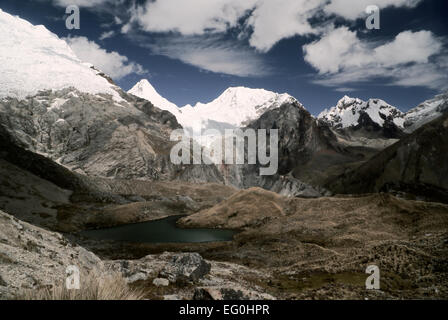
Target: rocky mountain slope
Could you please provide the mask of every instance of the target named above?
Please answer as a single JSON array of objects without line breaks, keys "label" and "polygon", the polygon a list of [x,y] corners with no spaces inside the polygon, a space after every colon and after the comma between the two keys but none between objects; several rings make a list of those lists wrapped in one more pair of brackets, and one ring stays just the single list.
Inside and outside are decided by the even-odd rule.
[{"label": "rocky mountain slope", "polygon": [[125,101],[119,104],[113,101],[110,96],[87,94],[71,88],[58,91],[44,91],[34,96],[21,100],[14,98],[5,98],[0,101],[0,122],[11,134],[31,151],[44,155],[70,169],[84,174],[108,177],[158,179],[169,173],[169,169],[162,170],[170,166],[169,157],[170,147],[169,134],[172,130],[179,127],[175,118],[167,112],[159,110],[147,101]]},{"label": "rocky mountain slope", "polygon": [[[268,190],[276,191],[283,195],[306,196],[316,196],[328,194],[323,185],[328,178],[338,175],[351,166],[367,160],[375,153],[396,141],[391,139],[368,138],[362,139],[354,138],[338,131],[321,121],[316,120],[299,102],[284,104],[279,108],[267,111],[259,118],[251,123],[248,128],[257,129],[279,129],[279,156],[278,175],[270,177],[261,177],[256,174],[257,166],[245,166],[241,175],[244,187],[260,186]],[[225,179],[229,176],[224,174]]]},{"label": "rocky mountain slope", "polygon": [[[320,115],[318,120],[314,119],[301,104],[285,104],[279,108],[268,111],[248,126],[255,129],[279,129],[279,175],[284,177],[273,182],[272,177],[259,179],[255,174],[245,173],[245,187],[261,186],[268,190],[284,192],[285,188],[277,190],[275,186],[282,182],[290,183],[292,178],[300,183],[312,186],[317,193],[324,194],[326,189],[334,192],[353,193],[389,191],[406,191],[424,198],[439,201],[446,201],[447,184],[442,179],[448,175],[444,136],[447,133],[443,124],[446,117],[446,95],[442,94],[412,110],[405,114],[381,100],[373,99],[366,102],[346,97],[340,100],[337,106],[328,112]],[[438,116],[439,120],[427,125],[426,129],[416,129],[422,124]],[[416,130],[410,137],[405,131],[412,127]],[[253,179],[263,180],[255,183]]]},{"label": "rocky mountain slope", "polygon": [[[172,110],[178,121],[185,128],[208,129],[212,128],[221,131],[229,128],[280,129],[280,159],[278,175],[271,177],[261,177],[258,173],[259,165],[217,166],[226,183],[241,188],[259,186],[286,195],[305,196],[318,196],[327,192],[320,187],[331,177],[342,173],[348,168],[354,167],[405,136],[404,129],[405,114],[380,99],[371,99],[367,101],[345,97],[339,101],[336,107],[324,112],[316,119],[294,98],[286,94],[281,95],[263,90],[243,88],[229,88],[220,97],[208,104],[198,104],[194,107],[189,106],[175,109],[173,104],[162,98],[147,81],[143,80],[130,91],[143,98],[157,101],[168,110]],[[197,142],[213,141],[215,136]]]},{"label": "rocky mountain slope", "polygon": [[[48,65],[49,73],[36,72],[33,79],[42,86],[28,91],[19,91],[28,87],[14,77],[6,78],[8,88],[16,88],[4,92],[4,96],[0,98],[0,124],[5,135],[11,138],[12,144],[41,155],[81,175],[119,179],[132,179],[201,182],[224,182],[223,172],[213,165],[193,165],[175,166],[170,160],[170,151],[175,142],[169,141],[170,132],[180,127],[175,117],[169,112],[158,108],[148,101],[122,91],[117,87],[104,75],[74,58],[74,54],[65,43],[43,27],[36,27],[19,18],[1,12],[2,24],[14,26],[14,32],[4,37],[12,51],[20,49],[20,42],[14,41],[14,37],[27,41],[26,55],[22,55],[14,67],[20,70],[27,70],[27,66],[34,61],[41,61]],[[293,99],[288,96],[275,94],[267,91],[238,88],[227,91],[211,105],[215,109],[222,113],[221,107],[227,108],[224,114],[233,116],[228,125],[239,125],[243,122],[253,119],[266,110],[279,107],[282,100]],[[57,67],[53,63],[57,64],[63,71],[80,72],[82,83],[95,88],[87,90],[76,81],[72,82],[46,82],[46,78],[59,79],[60,74],[52,76]],[[1,65],[2,71],[8,72],[9,64],[5,61]],[[211,111],[206,108],[198,106],[198,110]],[[52,59],[55,55],[63,60]],[[235,109],[240,109],[235,117]],[[196,114],[193,118],[196,124]],[[217,116],[212,113],[209,117]],[[107,84],[102,86],[96,83]],[[232,184],[238,187],[242,185]]]},{"label": "rocky mountain slope", "polygon": [[[290,196],[319,196],[327,192],[320,187],[328,174],[327,169],[333,174],[341,173],[350,163],[366,160],[374,153],[397,141],[396,137],[402,133],[392,121],[382,120],[381,125],[374,122],[367,123],[368,115],[362,123],[362,127],[356,134],[349,131],[338,131],[326,121],[318,121],[294,98],[286,94],[278,94],[263,90],[243,88],[228,88],[220,97],[208,104],[198,104],[194,107],[188,106],[174,110],[177,120],[186,128],[202,130],[212,128],[220,131],[231,128],[274,129],[280,129],[279,154],[279,170],[277,175],[264,177],[259,175],[260,165],[222,165],[217,166],[226,184],[242,188],[258,186]],[[160,100],[160,96],[155,91],[148,81],[142,81],[131,91],[142,98]],[[387,110],[391,113],[399,111],[388,105]],[[214,141],[215,136],[197,142]],[[364,131],[369,130],[373,133],[368,138]],[[371,104],[384,104],[386,103],[371,100]],[[390,121],[392,128],[388,129],[387,125]],[[171,110],[173,105],[169,104],[167,108]],[[375,119],[382,119],[378,113]],[[363,109],[371,109],[368,104]],[[166,105],[163,100],[160,105]],[[390,132],[389,136],[383,132]]]},{"label": "rocky mountain slope", "polygon": [[359,167],[349,171],[338,177],[327,185],[332,191],[339,193],[395,192],[404,192],[425,199],[448,202],[448,185],[446,179],[448,175],[448,113],[438,118],[418,129],[408,136],[376,155],[370,160]]},{"label": "rocky mountain slope", "polygon": [[97,256],[83,248],[72,244],[65,239],[61,234],[50,232],[19,220],[0,210],[0,299],[11,298],[22,290],[27,289],[35,289],[58,284],[63,284],[66,276],[66,268],[71,265],[76,265],[83,274],[94,272],[102,273],[106,271],[102,262]]},{"label": "rocky mountain slope", "polygon": [[[244,188],[258,186],[290,196],[320,196],[324,191],[313,187],[291,176],[285,177],[293,168],[292,163],[298,165],[306,162],[313,151],[309,150],[315,142],[319,130],[313,118],[297,100],[286,94],[278,94],[264,90],[239,87],[227,89],[220,97],[208,104],[198,104],[194,107],[188,106],[178,109],[173,112],[179,122],[187,129],[196,129],[200,130],[215,129],[220,131],[233,128],[272,129],[281,128],[281,141],[280,170],[278,175],[264,177],[259,174],[260,165],[218,165],[217,168],[222,176],[225,184],[234,186],[238,188]],[[148,81],[142,80],[129,92],[146,99],[160,100],[158,95]],[[263,117],[270,119],[259,123]],[[161,106],[166,105],[166,101],[162,101]],[[209,140],[220,139],[213,136]],[[168,105],[167,110],[172,106]],[[203,130],[198,132],[203,134]]]},{"label": "rocky mountain slope", "polygon": [[111,179],[96,177],[89,177],[73,172],[43,156],[32,152],[20,146],[8,132],[0,125],[0,144],[2,148],[0,152],[0,209],[9,213],[20,219],[51,230],[70,232],[95,227],[103,227],[129,223],[141,222],[166,217],[171,215],[190,214],[214,205],[236,192],[234,188],[220,184],[205,183],[195,184],[178,181],[155,181]]}]

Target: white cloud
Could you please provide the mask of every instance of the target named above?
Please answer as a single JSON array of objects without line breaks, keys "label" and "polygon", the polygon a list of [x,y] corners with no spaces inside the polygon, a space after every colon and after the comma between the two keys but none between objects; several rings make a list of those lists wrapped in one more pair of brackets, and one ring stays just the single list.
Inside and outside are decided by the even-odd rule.
[{"label": "white cloud", "polygon": [[57,5],[64,7],[66,7],[70,5],[75,5],[79,7],[92,7],[104,4],[111,0],[53,0],[53,2]]},{"label": "white cloud", "polygon": [[361,40],[357,37],[356,32],[350,31],[346,26],[331,30],[319,40],[304,46],[304,59],[315,68],[321,76],[316,82],[320,84],[331,86],[338,86],[342,84],[369,80],[376,77],[392,78],[392,83],[403,86],[421,85],[433,88],[444,87],[442,79],[447,79],[447,68],[440,64],[439,56],[443,55],[443,43],[428,31],[411,32],[407,31],[398,34],[394,40],[382,45]]},{"label": "white cloud", "polygon": [[339,87],[341,88],[336,88],[333,90],[337,92],[348,93],[358,91],[359,91],[358,89],[354,88],[345,87]]},{"label": "white cloud", "polygon": [[436,58],[434,62],[430,63],[417,64],[406,68],[398,68],[393,71],[393,78],[395,79],[391,84],[410,87],[415,86],[422,86],[437,90],[444,90],[448,89],[448,52],[445,53]]},{"label": "white cloud", "polygon": [[[320,28],[310,24],[310,19],[324,12],[327,16],[335,14],[352,20],[365,15],[365,8],[372,4],[372,0],[362,0],[350,1],[349,5],[346,0],[247,0],[243,1],[237,0],[191,0],[187,1],[169,0],[148,1],[142,6],[136,8],[132,13],[131,21],[137,21],[143,30],[150,32],[177,32],[183,35],[201,35],[213,33],[226,32],[230,28],[238,26],[240,19],[247,17],[246,26],[250,29],[247,33],[251,46],[263,52],[267,52],[280,40],[297,35],[317,34],[323,32]],[[422,0],[375,0],[375,4],[382,8],[391,7],[414,7]],[[129,28],[124,31],[128,32]]]},{"label": "white cloud", "polygon": [[413,62],[420,63],[427,63],[430,57],[438,53],[442,50],[443,46],[442,42],[438,39],[429,31],[422,31],[416,32],[406,31],[397,35],[397,37],[391,42],[375,48],[374,56],[383,66],[392,66],[398,64],[409,63]]},{"label": "white cloud", "polygon": [[350,64],[355,65],[360,64],[362,60],[366,58],[365,55],[367,48],[362,48],[363,44],[358,39],[355,32],[351,32],[347,27],[340,27],[342,28],[335,29],[328,33],[319,40],[307,45],[303,47],[305,60],[318,70],[321,73],[334,73],[340,70],[340,68]]},{"label": "white cloud", "polygon": [[112,37],[116,34],[115,33],[114,31],[106,31],[108,32],[104,32],[100,35],[99,39],[101,40],[104,40]]},{"label": "white cloud", "polygon": [[[312,34],[317,32],[311,26],[308,21],[327,0],[247,0],[243,1],[237,0],[191,0],[187,1],[169,0],[150,1],[133,11],[131,21],[137,21],[144,31],[151,32],[177,32],[183,35],[204,35],[214,33],[224,33],[233,27],[237,27],[241,18],[249,15],[246,26],[250,28],[250,44],[255,48],[264,52],[268,51],[281,39],[297,35]],[[130,31],[128,27],[124,32]]]},{"label": "white cloud", "polygon": [[114,79],[120,79],[132,73],[143,74],[148,72],[140,65],[133,62],[129,62],[128,58],[116,52],[108,52],[93,41],[89,41],[86,37],[71,37],[65,39],[71,48],[73,50],[80,60],[90,63]]},{"label": "white cloud", "polygon": [[132,29],[132,24],[130,23],[126,23],[126,24],[122,26],[121,31],[121,33],[125,34],[130,32]]},{"label": "white cloud", "polygon": [[[257,76],[269,73],[262,56],[244,46],[244,40],[248,40],[251,47],[262,53],[268,52],[277,43],[283,39],[295,36],[318,35],[319,40],[304,46],[304,59],[320,73],[316,82],[345,89],[347,83],[359,81],[367,81],[375,77],[389,77],[393,83],[400,85],[423,85],[429,87],[440,87],[445,78],[446,68],[441,68],[437,58],[444,49],[441,41],[428,31],[413,32],[407,31],[400,33],[394,40],[387,43],[362,41],[358,38],[357,34],[346,27],[335,29],[332,23],[334,14],[350,21],[366,16],[365,9],[373,3],[381,8],[415,8],[422,0],[366,0],[346,1],[348,0],[228,0],[191,0],[187,1],[169,0],[148,0],[142,5],[133,5],[128,11],[130,18],[124,22],[121,32],[130,35],[138,29],[155,34],[160,33],[166,36],[148,45],[154,53],[162,54],[209,71],[241,76]],[[231,29],[237,39],[229,41],[226,36]],[[422,73],[418,80],[405,78],[417,74],[417,70]]]},{"label": "white cloud", "polygon": [[426,63],[430,57],[440,52],[443,46],[440,40],[436,39],[432,33],[428,31],[422,31],[416,32],[406,31],[401,33],[391,42],[376,47],[369,43],[361,41],[357,36],[356,32],[350,31],[346,26],[331,30],[319,40],[304,46],[305,60],[318,70],[320,74],[329,73],[335,73],[342,70],[358,67],[374,66],[389,67],[409,63]]},{"label": "white cloud", "polygon": [[116,25],[120,25],[124,23],[123,22],[121,18],[117,16],[115,16],[114,19],[114,21]]},{"label": "white cloud", "polygon": [[260,56],[251,49],[243,47],[235,41],[225,40],[216,36],[201,37],[197,36],[190,36],[186,37],[178,36],[180,37],[161,38],[147,45],[153,53],[167,56],[171,58],[180,60],[185,63],[195,66],[208,71],[230,75],[241,76],[260,76],[267,75],[270,71]]},{"label": "white cloud", "polygon": [[243,1],[237,0],[191,0],[187,1],[171,0],[158,0],[154,1],[148,1],[145,5],[135,12],[138,16],[137,19],[142,27],[145,31],[158,32],[176,31],[184,35],[198,35],[213,32],[224,32],[230,27],[236,26],[238,21],[246,12],[254,7],[258,0],[247,0]]},{"label": "white cloud", "polygon": [[370,5],[377,5],[380,9],[388,7],[414,7],[423,0],[374,0],[376,1],[368,0],[362,0],[350,1],[350,3],[346,0],[331,0],[329,4],[325,6],[324,10],[327,15],[335,14],[350,20],[354,20],[365,15],[365,9]]},{"label": "white cloud", "polygon": [[133,29],[134,25],[138,24],[139,17],[141,14],[143,9],[135,4],[134,2],[126,11],[128,16],[130,17],[128,21],[126,23],[121,19],[120,18],[120,23],[122,26],[120,31],[122,34],[126,34],[130,33]]},{"label": "white cloud", "polygon": [[297,35],[315,34],[319,31],[315,29],[309,24],[309,19],[314,16],[322,4],[322,0],[284,0],[272,1],[267,0],[263,1],[258,1],[257,5],[248,21],[248,25],[252,27],[253,31],[249,41],[251,45],[261,51],[266,52],[270,50],[276,43],[282,39],[291,37]]},{"label": "white cloud", "polygon": [[348,70],[334,74],[330,74],[320,77],[313,81],[314,83],[325,86],[338,88],[342,84],[357,84],[370,82],[374,78],[376,84],[381,83],[378,79],[384,79],[383,85],[389,86],[393,85],[405,87],[413,87],[415,86],[424,87],[436,90],[448,90],[448,64],[437,59],[434,63],[417,64],[405,67],[401,66],[393,68],[361,68]]}]

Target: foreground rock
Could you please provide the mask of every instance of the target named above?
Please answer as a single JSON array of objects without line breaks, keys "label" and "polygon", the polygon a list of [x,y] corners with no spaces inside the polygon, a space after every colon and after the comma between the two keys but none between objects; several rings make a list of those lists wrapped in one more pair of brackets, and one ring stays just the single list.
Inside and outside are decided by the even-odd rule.
[{"label": "foreground rock", "polygon": [[202,278],[209,273],[211,267],[209,263],[203,260],[199,254],[195,253],[187,253],[183,254],[173,255],[171,262],[161,271],[160,275],[167,278],[172,282],[182,281],[189,280],[195,282]]},{"label": "foreground rock", "polygon": [[188,282],[195,283],[204,278],[210,272],[211,264],[207,262],[197,253],[165,253],[158,256],[150,256],[131,262],[127,260],[113,261],[109,262],[110,267],[116,271],[121,272],[126,279],[131,283],[141,280],[146,280],[152,276],[157,283],[156,285],[166,282],[162,280],[167,280],[171,283],[186,283]]},{"label": "foreground rock", "polygon": [[92,279],[92,275],[107,279],[112,274],[116,282],[124,280],[143,294],[138,296],[147,298],[162,299],[166,296],[171,299],[193,299],[197,288],[212,288],[226,292],[230,288],[236,288],[245,293],[241,298],[245,299],[260,298],[273,298],[264,294],[264,290],[250,283],[238,279],[240,273],[259,278],[265,277],[261,273],[235,264],[206,261],[198,253],[166,253],[159,255],[151,255],[137,260],[102,261],[94,254],[81,247],[71,244],[62,235],[42,229],[21,221],[5,213],[0,211],[0,299],[12,299],[27,291],[29,298],[33,296],[32,292],[48,288],[65,286],[66,276],[66,269],[69,265],[79,267],[82,279]]},{"label": "foreground rock", "polygon": [[238,299],[242,300],[275,299],[272,295],[266,293],[266,289],[262,288],[251,281],[245,279],[266,279],[271,276],[269,272],[265,273],[232,263],[205,260],[197,253],[165,253],[158,255],[150,255],[137,260],[126,260],[106,261],[105,263],[109,269],[122,274],[128,282],[135,288],[142,289],[150,299],[180,300],[184,299],[207,300]]},{"label": "foreground rock", "polygon": [[11,298],[20,291],[26,289],[38,289],[52,285],[65,283],[66,275],[66,267],[74,265],[80,269],[81,274],[86,274],[94,272],[103,273],[105,264],[94,254],[81,247],[73,245],[66,240],[62,235],[42,229],[21,221],[1,211],[0,213],[0,299],[6,299]]}]

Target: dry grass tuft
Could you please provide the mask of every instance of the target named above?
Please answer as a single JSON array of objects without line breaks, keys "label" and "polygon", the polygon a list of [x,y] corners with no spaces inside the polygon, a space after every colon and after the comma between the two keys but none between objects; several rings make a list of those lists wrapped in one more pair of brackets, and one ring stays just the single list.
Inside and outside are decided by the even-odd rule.
[{"label": "dry grass tuft", "polygon": [[68,290],[64,284],[58,285],[51,288],[43,288],[34,290],[28,289],[23,291],[18,295],[17,299],[22,300],[142,300],[146,297],[142,290],[130,288],[129,286],[121,275],[117,273],[113,273],[105,276],[99,276],[95,274],[90,274],[85,277],[81,277],[81,284],[79,290]]}]

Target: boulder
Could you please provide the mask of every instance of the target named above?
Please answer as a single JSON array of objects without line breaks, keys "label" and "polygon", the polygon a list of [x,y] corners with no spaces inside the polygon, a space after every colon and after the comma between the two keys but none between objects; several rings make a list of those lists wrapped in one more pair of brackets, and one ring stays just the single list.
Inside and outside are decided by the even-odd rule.
[{"label": "boulder", "polygon": [[154,279],[152,283],[154,283],[152,284],[158,287],[165,286],[163,287],[169,286],[169,280],[164,278],[158,278]]},{"label": "boulder", "polygon": [[182,253],[178,254],[173,254],[171,261],[160,271],[160,276],[166,278],[171,282],[188,281],[196,282],[201,279],[210,272],[211,265],[207,262],[197,253]]}]

